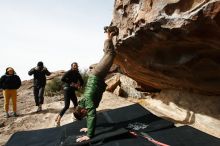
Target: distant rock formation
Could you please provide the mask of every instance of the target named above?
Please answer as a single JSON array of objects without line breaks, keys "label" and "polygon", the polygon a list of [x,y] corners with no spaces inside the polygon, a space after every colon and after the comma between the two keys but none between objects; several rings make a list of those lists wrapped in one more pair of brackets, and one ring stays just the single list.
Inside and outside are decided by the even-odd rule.
[{"label": "distant rock formation", "polygon": [[52,72],[50,76],[47,77],[47,80],[51,80],[57,77],[60,77],[64,75],[65,71],[63,70],[58,70],[60,71]]},{"label": "distant rock formation", "polygon": [[120,30],[117,40],[120,40],[121,44],[117,45],[117,54],[116,63],[120,65],[125,73],[140,83],[160,89],[188,90],[190,92],[194,92],[211,95],[220,95],[220,0],[115,0],[114,10],[112,24],[117,26]]},{"label": "distant rock formation", "polygon": [[123,97],[143,98],[145,97],[148,92],[142,92],[138,90],[141,89],[141,86],[134,80],[122,74],[118,73],[117,73],[113,75],[112,76],[112,77],[106,80],[107,87],[106,90],[114,93],[115,95]]}]

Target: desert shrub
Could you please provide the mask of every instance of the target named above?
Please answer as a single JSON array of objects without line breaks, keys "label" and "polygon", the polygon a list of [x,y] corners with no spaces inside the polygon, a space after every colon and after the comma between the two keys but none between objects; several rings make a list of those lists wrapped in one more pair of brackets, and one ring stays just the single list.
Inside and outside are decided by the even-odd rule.
[{"label": "desert shrub", "polygon": [[[47,96],[51,96],[58,95],[63,93],[63,87],[64,83],[61,81],[60,77],[55,77],[54,79],[50,80],[47,84],[45,88],[45,95]],[[76,91],[76,96],[79,97],[83,94],[87,80],[88,80],[88,77],[87,70],[80,70],[80,74],[81,74],[83,81],[84,79],[84,84],[83,88]]]},{"label": "desert shrub", "polygon": [[59,77],[55,77],[54,79],[50,80],[47,84],[45,88],[45,95],[48,96],[52,96],[57,95],[62,93],[63,89],[63,83]]}]

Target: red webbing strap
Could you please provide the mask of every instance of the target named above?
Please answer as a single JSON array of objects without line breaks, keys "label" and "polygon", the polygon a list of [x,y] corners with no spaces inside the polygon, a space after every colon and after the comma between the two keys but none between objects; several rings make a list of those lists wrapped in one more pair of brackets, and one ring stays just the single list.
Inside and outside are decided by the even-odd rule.
[{"label": "red webbing strap", "polygon": [[167,144],[165,144],[163,143],[153,139],[153,138],[146,136],[148,135],[137,134],[136,132],[130,131],[129,132],[129,133],[135,136],[140,136],[144,138],[158,146],[171,146]]}]

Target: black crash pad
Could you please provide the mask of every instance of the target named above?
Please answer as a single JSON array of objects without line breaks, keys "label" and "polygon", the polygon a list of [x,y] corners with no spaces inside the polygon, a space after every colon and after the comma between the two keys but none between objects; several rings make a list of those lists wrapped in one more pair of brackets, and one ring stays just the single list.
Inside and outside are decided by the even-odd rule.
[{"label": "black crash pad", "polygon": [[[114,141],[118,138],[123,136],[124,137],[128,137],[130,138],[132,137],[128,134],[125,136],[125,131],[117,130],[122,128],[127,129],[127,131],[145,131],[143,132],[157,131],[163,129],[175,127],[173,123],[160,118],[154,115],[145,109],[141,106],[137,104],[133,105],[104,112],[98,114],[97,126],[95,134],[96,136],[89,141],[83,143],[83,145],[92,145],[91,144],[95,145],[95,143],[103,143],[100,145],[104,145],[108,141]],[[62,146],[71,146],[82,145],[82,144],[77,143],[73,143],[80,134],[73,129],[71,130],[72,134],[63,141],[62,142]],[[66,128],[69,129],[71,128]]]},{"label": "black crash pad", "polygon": [[180,126],[182,127],[177,127],[163,130],[155,132],[151,132],[147,134],[151,136],[151,137],[157,140],[168,144],[172,146],[220,146],[220,139],[205,133],[192,127],[188,126]]},{"label": "black crash pad", "polygon": [[[165,120],[154,115],[139,105],[135,104],[133,105],[108,111],[97,114],[97,126],[95,134],[95,137],[88,141],[81,143],[75,143],[76,138],[84,133],[79,132],[79,129],[85,127],[86,123],[85,119],[81,121],[76,121],[72,123],[62,126],[58,128],[53,128],[37,130],[16,132],[17,133],[13,134],[5,146],[71,146],[84,145],[82,146],[91,145],[96,146],[100,145],[105,146],[153,146],[157,145],[151,141],[159,142],[166,145],[179,146],[220,146],[220,139],[216,138],[205,133],[188,126],[174,127],[173,123]],[[131,134],[131,132],[137,133],[135,135]],[[148,138],[145,138],[147,134]],[[145,137],[142,135],[145,134]]]}]

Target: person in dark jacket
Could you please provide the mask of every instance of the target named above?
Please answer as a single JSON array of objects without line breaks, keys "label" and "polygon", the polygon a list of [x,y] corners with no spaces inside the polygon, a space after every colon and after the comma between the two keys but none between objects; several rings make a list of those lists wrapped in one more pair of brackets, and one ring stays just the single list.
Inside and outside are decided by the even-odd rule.
[{"label": "person in dark jacket", "polygon": [[70,104],[70,99],[73,102],[74,108],[77,107],[78,103],[77,98],[75,94],[75,91],[82,87],[84,83],[83,79],[78,70],[78,64],[75,62],[71,64],[71,69],[65,73],[61,79],[64,83],[64,101],[65,105],[63,109],[61,111],[57,117],[55,121],[56,121],[57,126],[60,126],[60,122],[62,117],[68,108],[69,108]]},{"label": "person in dark jacket", "polygon": [[28,73],[30,75],[34,75],[34,79],[33,82],[34,86],[33,90],[35,102],[36,106],[38,106],[37,112],[42,111],[42,105],[44,101],[44,91],[46,83],[46,76],[52,75],[51,74],[44,65],[42,61],[41,61],[37,63],[37,67],[32,68]]},{"label": "person in dark jacket", "polygon": [[9,116],[9,103],[10,99],[12,99],[13,109],[13,116],[17,117],[17,90],[21,85],[21,81],[19,76],[17,75],[12,67],[8,67],[6,70],[5,76],[4,74],[0,79],[0,83],[2,90],[3,88],[4,104],[4,108],[6,113],[5,117],[8,118]]},{"label": "person in dark jacket", "polygon": [[105,78],[109,70],[113,63],[114,59],[116,55],[115,49],[113,44],[112,39],[114,35],[113,32],[108,31],[107,36],[107,38],[104,43],[104,55],[100,61],[95,68],[93,68],[89,76],[85,89],[83,96],[85,98],[82,98],[79,102],[79,106],[75,109],[74,114],[75,118],[79,120],[80,120],[85,116],[87,116],[87,128],[83,128],[79,131],[87,132],[87,135],[80,137],[75,141],[80,142],[88,140],[94,136],[96,125],[96,109],[99,105],[100,102],[102,98],[102,95],[105,90],[106,86],[105,82]]}]

